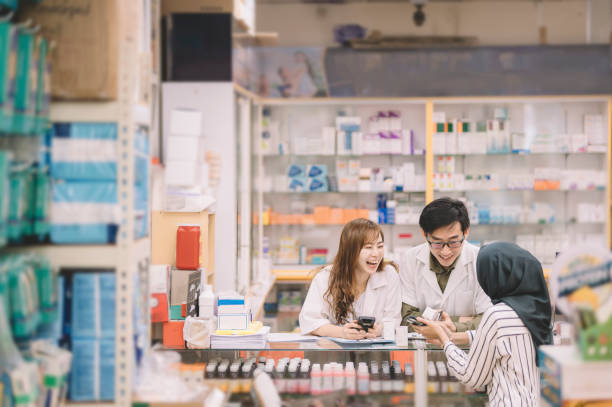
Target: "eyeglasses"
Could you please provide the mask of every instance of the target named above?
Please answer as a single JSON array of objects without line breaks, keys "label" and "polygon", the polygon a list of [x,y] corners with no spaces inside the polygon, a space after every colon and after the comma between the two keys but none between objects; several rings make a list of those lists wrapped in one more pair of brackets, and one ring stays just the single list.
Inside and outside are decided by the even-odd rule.
[{"label": "eyeglasses", "polygon": [[444,242],[433,242],[428,239],[429,238],[426,239],[432,249],[443,249],[445,245],[452,249],[459,248],[462,244],[465,239],[465,234],[461,240],[456,240]]}]

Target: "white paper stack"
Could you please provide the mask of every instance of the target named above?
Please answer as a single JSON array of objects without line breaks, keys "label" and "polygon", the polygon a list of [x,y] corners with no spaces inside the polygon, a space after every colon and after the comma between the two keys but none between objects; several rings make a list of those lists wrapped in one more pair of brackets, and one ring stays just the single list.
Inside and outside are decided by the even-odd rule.
[{"label": "white paper stack", "polygon": [[269,326],[264,326],[255,333],[251,334],[240,334],[240,330],[232,334],[225,334],[221,335],[215,334],[211,335],[211,349],[262,349],[266,347],[270,328]]}]

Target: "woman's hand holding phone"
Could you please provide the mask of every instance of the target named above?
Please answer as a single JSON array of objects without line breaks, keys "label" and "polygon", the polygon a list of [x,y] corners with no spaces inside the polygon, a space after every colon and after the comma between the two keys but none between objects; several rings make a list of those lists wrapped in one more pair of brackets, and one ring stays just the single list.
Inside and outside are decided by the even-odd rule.
[{"label": "woman's hand holding phone", "polygon": [[419,317],[416,319],[420,322],[424,323],[427,327],[414,327],[415,331],[419,332],[424,336],[431,342],[440,341],[436,344],[442,346],[448,341],[449,341],[452,333],[447,325],[444,321],[430,321]]},{"label": "woman's hand holding phone", "polygon": [[369,329],[365,336],[365,338],[369,339],[373,339],[382,336],[382,332],[383,328],[382,324],[377,322],[378,323],[375,323],[373,328]]},{"label": "woman's hand holding phone", "polygon": [[342,337],[346,339],[350,339],[355,340],[363,339],[366,337],[366,333],[357,322],[358,321],[354,320],[349,322],[342,326]]}]

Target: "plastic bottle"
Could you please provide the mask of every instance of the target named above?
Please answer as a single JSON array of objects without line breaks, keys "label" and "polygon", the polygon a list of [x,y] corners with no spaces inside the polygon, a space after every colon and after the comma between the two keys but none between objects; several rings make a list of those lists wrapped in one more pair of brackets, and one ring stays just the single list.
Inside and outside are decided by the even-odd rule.
[{"label": "plastic bottle", "polygon": [[215,297],[211,285],[206,284],[202,286],[200,295],[198,299],[199,303],[199,317],[204,318],[211,319],[214,315],[214,303]]},{"label": "plastic bottle", "polygon": [[345,368],[344,374],[345,380],[345,385],[347,390],[347,394],[352,395],[356,394],[356,373],[353,362],[347,362]]},{"label": "plastic bottle", "polygon": [[370,392],[370,387],[369,378],[370,380],[367,364],[364,362],[360,362],[358,366],[357,377],[357,390],[358,394],[363,395],[368,395]]},{"label": "plastic bottle", "polygon": [[312,365],[311,373],[310,378],[311,378],[310,389],[310,393],[313,395],[320,395],[322,392],[322,375],[321,371],[320,364],[317,363]]},{"label": "plastic bottle", "polygon": [[324,364],[323,368],[322,379],[322,394],[326,394],[331,392],[333,389],[333,374],[332,365],[328,363],[329,364]]},{"label": "plastic bottle", "polygon": [[333,374],[332,372],[333,378],[333,389],[334,391],[338,390],[342,390],[345,386],[344,370],[342,364],[338,363],[335,363],[332,368]]}]

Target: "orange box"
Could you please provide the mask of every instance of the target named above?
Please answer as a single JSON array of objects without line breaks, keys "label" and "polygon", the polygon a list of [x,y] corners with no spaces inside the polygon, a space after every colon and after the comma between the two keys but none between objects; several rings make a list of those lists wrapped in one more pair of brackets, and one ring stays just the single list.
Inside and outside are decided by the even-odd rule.
[{"label": "orange box", "polygon": [[279,223],[279,218],[278,220],[279,215],[278,213],[271,211],[269,217],[270,221],[269,223],[270,225],[274,225]]},{"label": "orange box", "polygon": [[307,225],[313,225],[316,223],[314,214],[304,214],[302,217],[301,222],[302,224]]},{"label": "orange box", "polygon": [[164,347],[174,349],[185,349],[185,343],[183,337],[183,333],[184,321],[171,321],[163,323],[163,343]]},{"label": "orange box", "polygon": [[359,209],[358,208],[357,213],[358,211],[357,216],[359,218],[369,219],[369,210],[367,209]]},{"label": "orange box", "polygon": [[331,215],[331,207],[327,206],[315,206],[314,209],[314,219],[316,224],[329,224],[330,219]]},{"label": "orange box", "polygon": [[347,223],[359,217],[357,209],[345,209],[344,211],[345,217],[344,215],[345,221],[344,223]]},{"label": "orange box", "polygon": [[332,224],[343,224],[343,219],[344,221],[343,214],[344,210],[341,208],[331,208],[330,213],[330,218],[329,223]]},{"label": "orange box", "polygon": [[151,322],[167,322],[169,318],[168,311],[168,297],[166,293],[151,293]]}]

